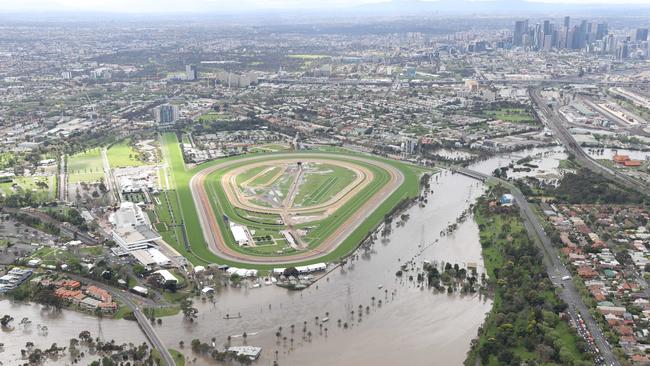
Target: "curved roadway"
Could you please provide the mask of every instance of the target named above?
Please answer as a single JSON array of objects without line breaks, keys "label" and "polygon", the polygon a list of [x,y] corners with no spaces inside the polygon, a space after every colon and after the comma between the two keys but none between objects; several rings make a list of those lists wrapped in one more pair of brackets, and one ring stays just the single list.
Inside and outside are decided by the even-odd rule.
[{"label": "curved roadway", "polygon": [[[206,180],[209,175],[218,170],[247,161],[252,162],[263,159],[268,159],[268,157],[258,156],[228,161],[208,167],[195,174],[190,181],[190,187],[204,237],[210,250],[216,255],[222,258],[244,263],[261,264],[295,263],[319,258],[332,252],[350,235],[391,195],[404,183],[404,175],[399,169],[385,162],[362,157],[345,155],[343,160],[356,161],[380,167],[389,173],[390,180],[380,188],[372,197],[367,200],[341,225],[317,247],[306,251],[287,256],[265,257],[238,252],[228,246],[219,226],[206,189]],[[328,158],[334,160],[341,159],[341,155],[328,153],[301,153],[297,154],[286,154],[287,157],[294,157],[320,159]],[[282,155],[273,155],[277,157]]]}]

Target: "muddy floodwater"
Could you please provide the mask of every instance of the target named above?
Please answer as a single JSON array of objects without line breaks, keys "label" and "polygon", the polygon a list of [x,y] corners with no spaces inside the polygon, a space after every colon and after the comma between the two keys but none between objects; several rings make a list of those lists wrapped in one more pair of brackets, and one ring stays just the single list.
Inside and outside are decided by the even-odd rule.
[{"label": "muddy floodwater", "polygon": [[[115,340],[118,344],[127,343],[140,344],[147,341],[145,337],[140,331],[136,323],[125,320],[101,319],[90,315],[67,310],[54,311],[38,304],[13,303],[8,300],[1,300],[0,305],[0,316],[7,314],[14,317],[14,330],[0,330],[0,343],[4,343],[4,347],[0,352],[0,364],[4,366],[25,364],[27,360],[22,360],[20,350],[25,348],[26,342],[33,342],[36,348],[47,349],[54,343],[67,347],[71,338],[78,338],[80,332],[84,330],[90,331],[93,337],[98,337],[104,341]],[[51,360],[46,363],[49,365],[69,365],[70,361],[67,356],[57,360]],[[82,359],[81,364],[86,364],[97,358],[90,355]],[[22,326],[18,323],[26,317],[32,322],[27,326]]]},{"label": "muddy floodwater", "polygon": [[[415,281],[409,281],[407,273],[399,279],[395,274],[404,262],[414,259],[420,269],[424,260],[457,263],[461,266],[474,262],[483,271],[477,225],[470,219],[464,221],[453,235],[440,237],[440,232],[456,219],[483,191],[482,185],[466,177],[444,172],[433,177],[428,204],[424,207],[413,206],[408,212],[411,216],[402,227],[394,225],[389,241],[377,240],[370,250],[361,250],[347,263],[304,291],[293,293],[270,285],[255,289],[226,288],[217,293],[215,303],[196,301],[200,316],[195,323],[186,322],[179,316],[163,319],[163,326],[157,326],[160,336],[171,346],[177,346],[181,339],[188,345],[194,337],[209,343],[214,336],[217,346],[223,346],[230,334],[232,346],[244,344],[243,333],[247,333],[246,344],[263,348],[260,364],[271,364],[275,359],[277,350],[278,363],[282,365],[362,364],[391,365],[404,362],[406,356],[410,365],[430,365],[432,358],[445,365],[460,365],[465,358],[470,344],[491,305],[488,299],[470,296],[435,294],[429,289],[418,288]],[[225,315],[241,314],[241,318],[226,320]],[[325,316],[330,320],[318,326]],[[199,358],[196,363],[208,362]],[[280,337],[275,336],[281,326]],[[358,316],[359,305],[363,316]]]},{"label": "muddy floodwater", "polygon": [[[433,177],[427,204],[423,207],[415,205],[407,211],[410,217],[400,226],[394,225],[388,240],[379,239],[367,250],[361,249],[346,263],[306,290],[293,292],[274,286],[255,288],[223,288],[218,291],[213,302],[195,299],[195,305],[199,310],[198,319],[193,323],[183,320],[181,315],[163,318],[162,324],[154,327],[168,348],[180,349],[189,359],[189,364],[208,365],[216,362],[194,355],[188,347],[194,337],[209,343],[214,337],[216,346],[222,349],[231,335],[231,345],[246,344],[263,348],[258,365],[270,365],[277,359],[279,365],[396,365],[461,365],[478,330],[491,306],[491,301],[478,295],[466,296],[435,293],[427,288],[421,288],[408,278],[412,271],[397,278],[396,273],[404,262],[414,259],[416,268],[421,268],[423,261],[458,263],[461,267],[471,263],[484,272],[477,226],[471,218],[461,222],[454,234],[441,236],[441,231],[456,220],[484,191],[484,186],[473,179],[443,171]],[[95,335],[100,324],[105,338],[138,343],[144,339],[136,323],[125,321],[98,320],[90,316],[64,311],[61,318],[51,318],[38,311],[38,306],[16,306],[0,300],[0,314],[10,313],[17,320],[26,315],[36,323],[48,324],[49,334],[44,344],[55,342],[67,344],[69,338],[86,328]],[[507,159],[497,158],[478,163],[474,168],[489,173]],[[37,336],[15,332],[10,342],[19,346]],[[6,351],[0,355],[4,365],[14,364]],[[226,313],[240,318],[225,320]],[[185,348],[181,350],[178,343],[185,341]],[[280,337],[275,336],[281,326]]]}]

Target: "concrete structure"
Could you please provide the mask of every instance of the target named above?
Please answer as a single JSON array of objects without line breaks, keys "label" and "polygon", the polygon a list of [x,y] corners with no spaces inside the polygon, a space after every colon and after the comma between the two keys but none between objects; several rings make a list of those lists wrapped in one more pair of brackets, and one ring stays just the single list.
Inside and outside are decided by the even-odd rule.
[{"label": "concrete structure", "polygon": [[134,228],[117,228],[112,231],[112,236],[115,242],[126,251],[130,251],[148,248],[150,246],[154,246],[156,240],[161,240],[161,236],[147,226],[142,225]]},{"label": "concrete structure", "polygon": [[162,267],[171,266],[171,260],[166,256],[162,252],[156,248],[148,248],[146,249],[139,249],[131,251],[130,254],[144,266],[147,267],[153,267],[155,266]]},{"label": "concrete structure", "polygon": [[123,228],[134,228],[138,226],[151,226],[147,216],[137,204],[126,201],[121,203],[120,208],[112,214],[110,215],[109,220],[114,227]]},{"label": "concrete structure", "polygon": [[122,203],[117,211],[110,215],[109,220],[115,228],[111,234],[116,243],[127,252],[135,250],[147,249],[150,246],[155,246],[154,242],[161,239],[160,235],[151,229],[151,225],[147,216],[138,205],[128,201]]}]

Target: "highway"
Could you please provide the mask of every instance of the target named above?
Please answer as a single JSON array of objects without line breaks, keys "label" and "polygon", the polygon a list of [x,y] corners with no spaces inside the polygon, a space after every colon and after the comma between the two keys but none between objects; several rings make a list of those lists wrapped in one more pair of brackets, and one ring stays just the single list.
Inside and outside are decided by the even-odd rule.
[{"label": "highway", "polygon": [[548,101],[544,100],[542,96],[539,88],[530,89],[530,96],[536,108],[536,112],[541,122],[552,131],[554,135],[568,151],[572,153],[579,164],[593,171],[617,182],[626,187],[637,191],[643,194],[650,192],[650,189],[646,183],[627,175],[602,165],[587,154],[575,140],[569,131],[565,128],[565,123],[568,123],[562,115],[548,105]]},{"label": "highway", "polygon": [[520,190],[509,182],[475,171],[459,167],[451,167],[453,171],[484,182],[490,179],[497,181],[510,190],[519,208],[526,230],[531,238],[537,238],[536,242],[544,254],[543,261],[550,279],[558,290],[559,297],[568,304],[571,317],[576,320],[578,313],[583,320],[586,328],[594,339],[595,344],[604,360],[606,365],[615,366],[621,365],[613,354],[611,346],[607,341],[600,327],[581,298],[580,294],[572,280],[563,281],[561,277],[568,276],[572,277],[571,273],[560,260],[552,243],[539,219]]}]

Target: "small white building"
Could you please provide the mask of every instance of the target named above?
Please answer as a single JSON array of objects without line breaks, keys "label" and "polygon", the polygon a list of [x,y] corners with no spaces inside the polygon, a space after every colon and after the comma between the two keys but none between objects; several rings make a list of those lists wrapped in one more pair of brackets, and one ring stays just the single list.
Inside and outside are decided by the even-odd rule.
[{"label": "small white building", "polygon": [[164,269],[165,270],[159,270],[153,273],[162,277],[164,283],[167,284],[176,284],[178,283],[178,279],[169,271]]},{"label": "small white building", "polygon": [[314,272],[318,271],[322,271],[326,269],[326,264],[324,263],[315,263],[317,264],[313,264],[304,266],[299,266],[295,267],[297,271],[301,274],[311,273]]},{"label": "small white building", "polygon": [[148,295],[148,289],[144,287],[140,286],[134,286],[131,290],[132,292],[145,297]]},{"label": "small white building", "polygon": [[200,273],[205,271],[205,268],[206,267],[198,265],[200,266],[195,266],[193,270],[195,274],[196,273]]},{"label": "small white building", "polygon": [[228,348],[228,352],[232,352],[237,354],[237,356],[243,355],[248,357],[251,360],[256,360],[260,356],[262,348],[261,347],[245,346],[232,346]]},{"label": "small white building", "polygon": [[250,245],[254,242],[251,235],[250,232],[246,226],[240,225],[231,221],[230,220],[229,224],[231,232],[235,240],[239,246],[245,246]]}]

